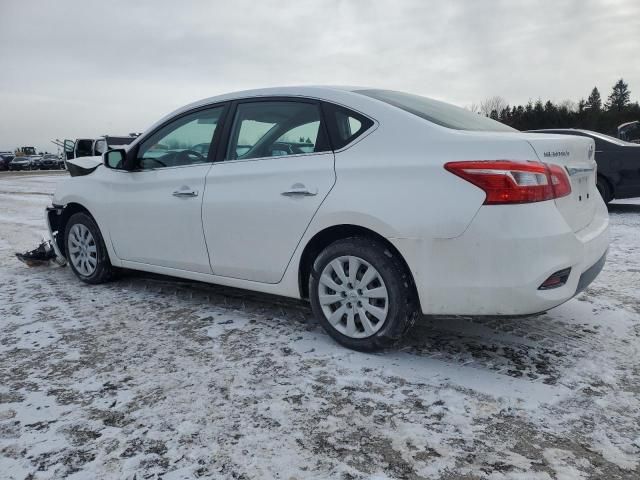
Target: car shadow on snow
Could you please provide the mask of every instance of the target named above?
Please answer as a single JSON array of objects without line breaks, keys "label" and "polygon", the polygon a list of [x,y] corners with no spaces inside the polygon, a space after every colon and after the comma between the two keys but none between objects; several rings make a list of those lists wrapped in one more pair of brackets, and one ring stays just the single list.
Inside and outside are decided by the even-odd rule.
[{"label": "car shadow on snow", "polygon": [[622,203],[612,203],[608,205],[609,213],[640,213],[640,204]]},{"label": "car shadow on snow", "polygon": [[548,313],[537,316],[512,318],[506,317],[424,317],[418,321],[413,330],[403,342],[402,350],[410,354],[438,359],[466,367],[490,371],[507,376],[553,385],[562,381],[562,370],[576,362],[582,352],[587,353],[592,347],[588,337],[593,332],[588,329],[566,324]]},{"label": "car shadow on snow", "polygon": [[[513,318],[497,317],[420,317],[413,328],[393,351],[379,354],[383,355],[401,352],[417,358],[436,359],[453,365],[479,369],[531,381],[554,385],[560,380],[562,370],[579,360],[581,352],[585,353],[593,349],[592,338],[595,330],[573,324],[569,325],[552,315],[544,314],[538,316]],[[130,272],[119,281],[129,288],[203,302],[227,309],[242,311],[248,314],[258,314],[267,318],[279,318],[291,324],[293,336],[300,328],[325,335],[313,316],[308,304],[297,300],[233,288],[182,280],[158,275]],[[343,352],[343,347],[336,344],[332,354]]]}]

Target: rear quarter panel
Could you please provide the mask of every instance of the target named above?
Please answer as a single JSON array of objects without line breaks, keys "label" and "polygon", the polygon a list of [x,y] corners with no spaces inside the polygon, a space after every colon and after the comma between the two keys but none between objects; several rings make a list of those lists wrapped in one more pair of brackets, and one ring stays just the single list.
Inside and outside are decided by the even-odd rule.
[{"label": "rear quarter panel", "polygon": [[311,231],[317,231],[335,224],[354,224],[369,228],[388,238],[411,238],[416,239],[455,238],[463,233],[484,201],[485,195],[481,189],[445,170],[444,164],[450,161],[502,159],[521,160],[538,160],[527,141],[503,134],[495,139],[490,135],[478,136],[437,126],[400,110],[393,119],[381,119],[378,128],[361,141],[342,151],[336,153],[336,184],[313,221]]}]

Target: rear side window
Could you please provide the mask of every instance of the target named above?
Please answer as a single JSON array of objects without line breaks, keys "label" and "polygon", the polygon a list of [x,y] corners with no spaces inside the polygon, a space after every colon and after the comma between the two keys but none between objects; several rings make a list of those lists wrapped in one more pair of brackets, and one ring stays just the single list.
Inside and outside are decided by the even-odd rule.
[{"label": "rear side window", "polygon": [[345,146],[350,143],[370,128],[373,124],[372,120],[358,113],[336,105],[325,103],[323,106],[333,149],[337,150]]},{"label": "rear side window", "polygon": [[371,89],[369,90],[356,90],[357,93],[376,99],[418,116],[426,120],[441,126],[457,130],[484,131],[518,132],[514,129],[494,120],[447,103],[420,96],[396,91]]}]

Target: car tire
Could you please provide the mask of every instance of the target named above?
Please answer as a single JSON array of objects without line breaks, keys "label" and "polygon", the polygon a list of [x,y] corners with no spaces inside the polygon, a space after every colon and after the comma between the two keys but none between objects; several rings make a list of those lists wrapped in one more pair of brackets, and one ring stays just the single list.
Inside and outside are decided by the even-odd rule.
[{"label": "car tire", "polygon": [[91,284],[99,284],[109,281],[113,276],[114,271],[109,258],[103,238],[97,225],[90,215],[80,212],[71,216],[66,225],[65,232],[65,250],[68,264],[76,276],[84,282]]},{"label": "car tire", "polygon": [[[309,279],[309,296],[314,315],[329,335],[339,343],[351,349],[367,352],[379,351],[393,347],[414,324],[418,314],[417,301],[412,278],[401,258],[380,241],[364,237],[351,237],[334,242],[324,249],[315,259]],[[355,272],[352,276],[348,270],[352,265]]]},{"label": "car tire", "polygon": [[597,188],[606,205],[613,199],[611,188],[608,181],[602,176],[598,176],[597,181]]}]

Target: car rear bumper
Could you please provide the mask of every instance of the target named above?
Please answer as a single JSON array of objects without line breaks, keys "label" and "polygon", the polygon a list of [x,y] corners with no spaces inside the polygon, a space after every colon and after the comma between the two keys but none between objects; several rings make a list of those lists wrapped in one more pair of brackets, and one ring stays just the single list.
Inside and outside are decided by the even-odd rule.
[{"label": "car rear bumper", "polygon": [[[565,302],[587,287],[603,267],[609,243],[607,210],[603,202],[597,208],[596,214],[588,226],[577,232],[573,232],[555,206],[553,201],[522,205],[482,206],[464,234],[452,239],[436,239],[428,241],[391,240],[412,266],[423,314],[446,315],[525,315],[543,312]],[[564,284],[555,288],[540,289],[541,285],[554,273],[567,268],[571,270]]]}]

